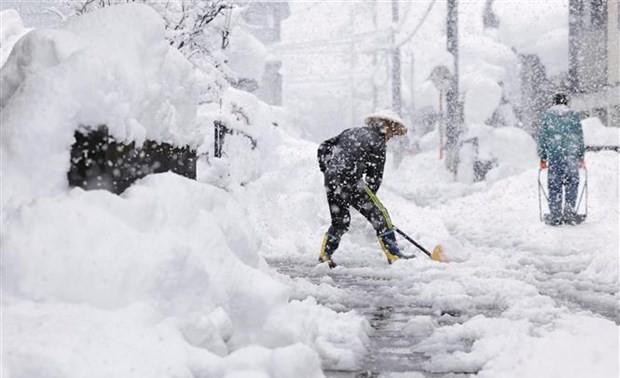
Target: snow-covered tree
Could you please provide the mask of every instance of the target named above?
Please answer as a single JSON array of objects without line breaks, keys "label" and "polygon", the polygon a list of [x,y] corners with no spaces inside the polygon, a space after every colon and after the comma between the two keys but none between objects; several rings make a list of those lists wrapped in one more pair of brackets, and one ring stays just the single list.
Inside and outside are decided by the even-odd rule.
[{"label": "snow-covered tree", "polygon": [[138,2],[150,6],[161,15],[165,22],[166,36],[172,46],[182,52],[189,60],[203,71],[209,79],[204,91],[207,96],[207,101],[212,101],[221,91],[233,75],[226,65],[226,57],[220,52],[227,46],[231,25],[230,21],[233,6],[230,0],[92,0],[58,0],[59,4],[69,11],[68,18],[95,10],[100,8],[133,2]]},{"label": "snow-covered tree", "polygon": [[216,43],[216,35],[221,35],[223,39],[227,38],[228,31],[221,24],[212,29],[205,26],[213,23],[231,7],[230,0],[170,0],[166,1],[152,0],[59,0],[63,4],[72,12],[69,17],[89,12],[103,7],[132,2],[139,2],[151,6],[166,20],[166,28],[171,45],[183,52],[189,57],[199,52],[207,52],[213,50]]}]

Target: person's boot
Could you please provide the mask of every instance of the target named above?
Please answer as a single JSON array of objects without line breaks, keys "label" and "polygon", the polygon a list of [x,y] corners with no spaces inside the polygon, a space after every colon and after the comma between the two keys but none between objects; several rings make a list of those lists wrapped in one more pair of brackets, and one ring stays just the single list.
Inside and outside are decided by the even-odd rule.
[{"label": "person's boot", "polygon": [[340,238],[327,234],[326,234],[323,240],[320,253],[319,259],[318,259],[320,263],[326,262],[330,268],[334,268],[338,265],[333,261],[332,256],[335,251],[338,247],[340,240]]},{"label": "person's boot", "polygon": [[563,217],[561,216],[550,214],[544,214],[544,218],[543,219],[546,224],[552,226],[558,226],[562,224],[563,224]]},{"label": "person's boot", "polygon": [[573,225],[577,224],[577,215],[575,211],[568,207],[567,206],[564,210],[562,218],[562,222],[569,225]]},{"label": "person's boot", "polygon": [[379,241],[383,251],[387,258],[389,264],[391,264],[395,261],[402,258],[407,259],[411,258],[411,256],[406,256],[401,253],[397,243],[395,234],[394,230],[390,230],[380,235],[379,236]]}]

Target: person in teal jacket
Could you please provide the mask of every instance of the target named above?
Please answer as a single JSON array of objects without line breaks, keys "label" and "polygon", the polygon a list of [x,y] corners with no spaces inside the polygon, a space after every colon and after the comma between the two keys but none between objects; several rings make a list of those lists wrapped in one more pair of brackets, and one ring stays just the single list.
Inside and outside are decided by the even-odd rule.
[{"label": "person in teal jacket", "polygon": [[[568,107],[568,96],[562,92],[553,96],[553,106],[542,116],[538,140],[538,154],[540,158],[540,169],[548,168],[548,183],[550,218],[548,223],[552,225],[558,225],[563,223],[576,224],[576,205],[579,183],[579,168],[585,168],[585,149],[582,126],[577,113]],[[562,197],[564,193],[564,206],[562,206]]]}]

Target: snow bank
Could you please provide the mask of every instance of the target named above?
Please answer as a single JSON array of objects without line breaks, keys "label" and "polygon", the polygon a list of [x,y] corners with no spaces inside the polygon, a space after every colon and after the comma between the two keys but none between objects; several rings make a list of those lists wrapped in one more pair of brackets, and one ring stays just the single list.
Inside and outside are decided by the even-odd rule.
[{"label": "snow bank", "polygon": [[294,301],[272,312],[263,329],[262,344],[272,347],[282,347],[301,340],[308,345],[315,345],[324,365],[333,370],[356,370],[362,362],[359,358],[366,354],[365,344],[370,327],[367,321],[353,312],[339,314],[341,322],[334,323],[322,321],[334,317],[335,312],[326,308],[318,306],[314,298],[310,298],[303,301]]},{"label": "snow bank", "polygon": [[[430,371],[443,372],[453,371],[476,372],[479,377],[549,377],[553,376],[574,377],[590,376],[601,377],[615,377],[618,373],[617,354],[619,342],[612,337],[601,337],[601,335],[617,334],[618,328],[610,321],[588,317],[572,316],[560,319],[551,327],[538,327],[526,321],[513,321],[501,318],[489,318],[481,315],[473,318],[465,323],[439,329],[434,335],[420,344],[419,349],[426,351],[431,357],[427,367]],[[445,344],[457,349],[470,349],[470,352],[444,353]]]},{"label": "snow bank", "polygon": [[299,255],[314,256],[317,252],[323,232],[322,226],[329,221],[326,199],[323,193],[323,179],[316,160],[316,144],[292,138],[279,130],[273,130],[266,146],[261,147],[265,151],[270,151],[261,158],[261,175],[256,181],[249,184],[243,194],[250,214],[263,242],[260,253],[266,256],[286,250],[290,255]]},{"label": "snow bank", "polygon": [[620,145],[620,129],[617,127],[606,127],[596,116],[582,120],[581,122],[584,134],[584,141],[587,146],[616,146]]},{"label": "snow bank", "polygon": [[170,48],[164,38],[163,20],[149,7],[133,4],[108,7],[94,13],[85,15],[71,22],[61,30],[35,30],[20,39],[0,72],[2,95],[0,100],[3,142],[2,180],[4,184],[4,201],[16,196],[33,196],[38,194],[59,193],[66,187],[66,176],[74,130],[83,125],[96,127],[105,123],[116,140],[141,143],[146,139],[196,147],[201,141],[200,132],[195,121],[196,105],[192,74],[193,68],[177,51]]},{"label": "snow bank", "polygon": [[[50,311],[55,315],[41,328],[33,327],[32,333],[22,330],[8,337],[4,347],[7,352],[20,349],[23,358],[7,360],[8,370],[18,376],[32,367],[25,362],[31,360],[46,361],[38,376],[58,368],[71,376],[97,375],[108,376],[114,371],[136,363],[134,355],[117,350],[111,355],[104,345],[120,344],[153,351],[153,355],[142,356],[146,360],[156,357],[162,362],[148,370],[165,377],[165,363],[184,367],[183,359],[165,358],[165,351],[176,346],[188,353],[196,347],[197,355],[225,355],[252,342],[273,309],[286,304],[289,290],[260,271],[261,261],[255,253],[259,243],[245,219],[242,211],[224,191],[168,173],[148,177],[119,197],[104,191],[73,190],[67,195],[43,198],[31,205],[11,210],[2,236],[4,294],[20,300],[5,307],[4,312],[18,331],[32,317]],[[78,361],[77,367],[100,359],[114,360],[110,368],[91,373],[79,369],[67,370],[62,361]],[[72,348],[49,348],[57,342],[54,335],[69,334],[68,343],[90,343],[91,347],[72,357]],[[33,350],[21,345],[41,331],[49,341]],[[160,331],[169,336],[150,347]],[[21,312],[21,300],[32,310]],[[132,376],[144,376],[144,371],[136,370]],[[45,304],[55,305],[51,311]],[[127,328],[137,328],[126,334]]]},{"label": "snow bank", "polygon": [[[491,183],[497,182],[500,179],[509,177],[523,172],[535,166],[538,160],[536,148],[536,141],[526,132],[522,129],[515,127],[508,127],[494,128],[482,125],[472,125],[469,132],[478,137],[480,145],[479,155],[480,159],[495,161],[496,167],[490,170],[486,177],[486,182]],[[461,170],[468,168],[461,166]]]},{"label": "snow bank", "polygon": [[[612,352],[618,350],[618,340],[609,337],[601,338],[600,335],[618,333],[618,328],[612,322],[584,316],[559,321],[556,328],[542,331],[542,335],[521,337],[518,343],[510,342],[503,346],[507,349],[495,359],[489,362],[478,376],[490,378],[500,376],[508,378],[519,377],[549,377],[553,376],[574,377],[614,377],[618,375],[618,356]],[[562,360],[568,363],[557,363]],[[527,348],[522,347],[527,344]]]},{"label": "snow bank", "polygon": [[[245,265],[256,268],[259,259],[252,251],[258,247],[258,240],[251,236],[251,227],[243,219],[243,211],[220,190],[201,186],[189,180],[180,180],[175,174],[146,177],[141,186],[131,187],[123,198],[104,191],[88,192],[74,189],[67,198],[40,198],[36,205],[16,210],[16,221],[7,224],[4,261],[10,269],[5,271],[7,279],[6,288],[32,300],[51,298],[65,302],[90,303],[101,308],[115,308],[142,301],[156,294],[170,311],[183,313],[203,307],[209,308],[213,300],[205,296],[209,286],[209,276],[205,274],[201,260],[192,252],[197,250],[218,251],[223,255],[234,254]],[[131,237],[136,231],[147,233],[155,229],[155,234],[142,238]],[[225,261],[216,255],[208,261],[212,266]],[[178,275],[168,277],[164,272],[174,265]],[[127,267],[142,265],[139,274]],[[187,303],[178,303],[177,298],[187,297]],[[236,270],[243,270],[244,266],[233,267]],[[243,285],[231,285],[230,290]],[[275,297],[287,297],[284,292]],[[213,234],[221,236],[221,240],[214,238]],[[251,279],[242,275],[238,279]],[[28,237],[29,233],[40,237]]]},{"label": "snow bank", "polygon": [[420,206],[426,206],[445,202],[459,197],[486,190],[503,179],[520,174],[537,165],[536,143],[530,135],[518,127],[505,127],[495,128],[481,124],[471,124],[467,133],[461,137],[465,140],[477,137],[479,147],[478,158],[483,161],[488,161],[493,164],[484,181],[473,184],[473,144],[469,143],[464,145],[462,152],[458,180],[454,179],[452,174],[445,168],[445,160],[439,158],[438,148],[439,142],[439,137],[436,131],[430,133],[421,138],[419,143],[421,150],[419,154],[405,156],[397,169],[393,171],[390,166],[386,171],[385,187],[395,190]]},{"label": "snow bank", "polygon": [[[265,265],[256,253],[260,243],[243,211],[225,191],[166,173],[147,177],[129,189],[120,197],[104,191],[87,191],[77,188],[65,195],[42,198],[27,206],[6,210],[8,221],[3,229],[3,312],[6,324],[4,369],[16,376],[29,373],[39,376],[58,373],[68,377],[121,375],[126,376],[168,376],[192,369],[194,375],[224,376],[224,372],[248,370],[284,377],[302,366],[307,377],[322,376],[321,366],[354,369],[364,351],[363,342],[367,325],[355,314],[339,314],[318,306],[312,301],[288,303],[289,289],[263,272]],[[349,328],[350,335],[343,338],[338,331]],[[328,321],[334,329],[323,327],[323,321]]]},{"label": "snow bank", "polygon": [[225,368],[222,359],[204,350],[192,347],[184,340],[176,325],[171,322],[165,322],[148,306],[139,304],[112,311],[105,311],[81,304],[24,302],[20,301],[7,301],[7,310],[3,311],[3,376],[12,377],[29,376],[46,377],[80,377],[87,376],[98,377],[115,376],[138,377],[159,377],[182,376],[192,371],[214,376]]},{"label": "snow bank", "polygon": [[[162,19],[148,7],[133,4],[105,8],[70,22],[63,30],[34,30],[21,39],[2,70],[2,161],[2,305],[3,321],[2,376],[135,377],[206,376],[211,377],[323,377],[322,367],[354,368],[359,362],[368,325],[356,314],[339,314],[309,301],[288,303],[292,288],[273,278],[259,252],[263,241],[236,195],[204,182],[192,181],[170,173],[149,176],[137,182],[120,197],[104,191],[67,190],[66,175],[74,130],[80,125],[106,124],[118,140],[141,142],[144,138],[199,146],[206,138],[197,128],[192,66],[164,41]],[[246,108],[246,113],[265,119],[260,103]],[[344,337],[334,332],[339,329],[351,331]],[[323,327],[323,321],[332,325],[333,329]],[[261,154],[272,154],[267,148]]]}]

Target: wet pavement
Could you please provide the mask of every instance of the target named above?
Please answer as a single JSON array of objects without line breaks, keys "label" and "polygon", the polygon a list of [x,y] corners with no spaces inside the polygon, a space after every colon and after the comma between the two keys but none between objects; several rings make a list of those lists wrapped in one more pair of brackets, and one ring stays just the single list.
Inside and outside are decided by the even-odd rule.
[{"label": "wet pavement", "polygon": [[[421,340],[414,335],[406,334],[401,331],[412,317],[424,315],[433,317],[442,325],[463,322],[459,314],[437,314],[435,309],[411,306],[415,301],[409,297],[408,289],[401,287],[402,283],[397,277],[374,276],[356,273],[347,269],[329,271],[330,285],[346,291],[346,295],[336,301],[331,297],[317,298],[317,301],[327,307],[340,312],[353,310],[367,319],[374,331],[369,335],[368,353],[360,370],[352,372],[334,371],[325,371],[326,377],[337,378],[389,377],[391,372],[400,378],[407,377],[407,372],[413,377],[443,378],[464,377],[476,372],[456,372],[437,374],[425,371],[423,366],[428,357],[422,353],[415,351],[415,347]],[[269,260],[268,263],[280,273],[295,278],[303,278],[316,285],[325,284],[326,272],[312,265],[284,260]]]}]

